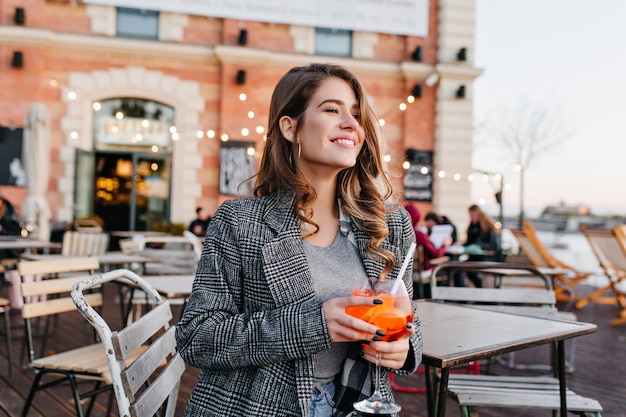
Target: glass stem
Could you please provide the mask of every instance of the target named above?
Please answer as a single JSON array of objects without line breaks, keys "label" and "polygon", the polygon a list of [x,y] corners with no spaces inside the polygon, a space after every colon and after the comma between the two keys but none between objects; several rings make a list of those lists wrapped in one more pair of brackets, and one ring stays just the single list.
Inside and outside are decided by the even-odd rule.
[{"label": "glass stem", "polygon": [[375,378],[375,391],[373,395],[375,397],[380,397],[382,396],[380,392],[380,363],[382,354],[377,351],[376,354]]}]

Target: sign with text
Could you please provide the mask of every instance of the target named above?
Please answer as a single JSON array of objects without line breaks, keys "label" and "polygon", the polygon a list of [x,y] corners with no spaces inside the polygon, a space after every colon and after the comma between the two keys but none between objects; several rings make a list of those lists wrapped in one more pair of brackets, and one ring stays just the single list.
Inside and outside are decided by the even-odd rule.
[{"label": "sign with text", "polygon": [[82,0],[86,3],[162,11],[234,19],[330,28],[415,36],[427,36],[429,0],[253,0]]},{"label": "sign with text", "polygon": [[170,137],[169,126],[162,122],[155,120],[149,120],[140,118],[126,117],[121,120],[111,116],[100,116],[95,123],[95,134],[97,143],[103,145],[149,146],[154,145],[164,148],[170,147]]},{"label": "sign with text", "polygon": [[230,141],[221,143],[220,154],[220,166],[219,189],[220,194],[235,196],[252,196],[252,190],[254,183],[253,177],[256,173],[256,165],[254,156],[249,151],[249,149],[254,149],[254,142],[240,141]]},{"label": "sign with text", "polygon": [[404,191],[406,200],[413,201],[423,201],[428,202],[432,201],[432,180],[433,168],[432,166],[433,152],[429,151],[418,151],[410,149],[407,153],[407,160],[411,166],[405,171],[404,182]]}]

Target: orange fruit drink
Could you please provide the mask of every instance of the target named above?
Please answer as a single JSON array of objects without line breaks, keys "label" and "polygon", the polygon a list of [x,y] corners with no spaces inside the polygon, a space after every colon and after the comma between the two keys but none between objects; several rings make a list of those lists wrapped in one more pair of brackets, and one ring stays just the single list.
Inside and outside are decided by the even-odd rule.
[{"label": "orange fruit drink", "polygon": [[352,316],[368,322],[374,325],[379,329],[385,332],[386,336],[380,338],[385,341],[394,341],[401,337],[407,331],[406,324],[413,321],[413,309],[410,299],[404,294],[393,295],[389,294],[385,294],[371,295],[371,289],[369,294],[365,294],[360,290],[355,290],[352,295],[368,296],[383,300],[382,304],[370,306],[355,306],[346,308],[346,313]]}]

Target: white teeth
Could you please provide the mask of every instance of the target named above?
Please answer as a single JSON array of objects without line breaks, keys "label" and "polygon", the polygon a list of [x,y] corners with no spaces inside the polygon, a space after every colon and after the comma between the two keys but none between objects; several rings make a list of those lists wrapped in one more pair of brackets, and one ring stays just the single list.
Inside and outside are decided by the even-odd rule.
[{"label": "white teeth", "polygon": [[345,139],[338,139],[336,142],[340,144],[344,144],[351,145],[353,144],[353,141]]}]

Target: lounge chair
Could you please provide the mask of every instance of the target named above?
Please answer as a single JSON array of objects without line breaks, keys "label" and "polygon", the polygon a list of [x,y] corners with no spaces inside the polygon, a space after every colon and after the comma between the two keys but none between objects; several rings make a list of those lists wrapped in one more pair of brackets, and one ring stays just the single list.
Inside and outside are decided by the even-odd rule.
[{"label": "lounge chair", "polygon": [[521,229],[512,227],[511,231],[518,242],[521,249],[532,265],[539,268],[545,268],[564,269],[566,273],[553,275],[554,279],[553,285],[557,301],[567,301],[571,303],[577,301],[577,296],[574,288],[577,284],[581,283],[591,275],[591,272],[586,272],[580,271],[557,258],[549,251],[539,238],[536,233],[535,229],[530,221],[525,220]]},{"label": "lounge chair", "polygon": [[626,323],[626,292],[622,289],[620,289],[619,284],[626,281],[626,251],[623,246],[623,243],[618,236],[620,232],[615,229],[594,228],[582,227],[580,229],[587,239],[601,267],[609,281],[608,284],[594,291],[590,294],[583,298],[579,299],[576,303],[576,308],[582,308],[591,302],[606,304],[617,304],[620,308],[620,318],[611,321],[610,324],[613,326]]}]

